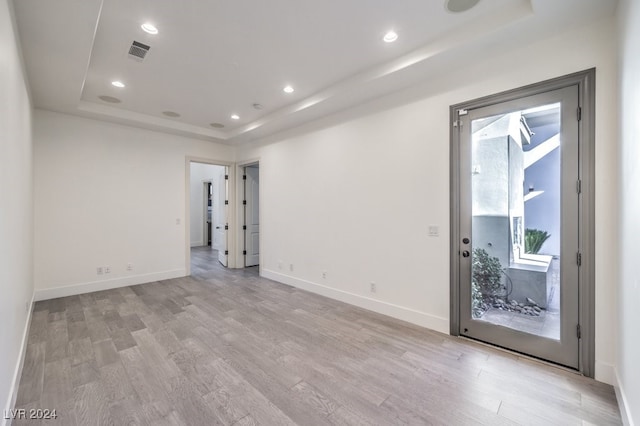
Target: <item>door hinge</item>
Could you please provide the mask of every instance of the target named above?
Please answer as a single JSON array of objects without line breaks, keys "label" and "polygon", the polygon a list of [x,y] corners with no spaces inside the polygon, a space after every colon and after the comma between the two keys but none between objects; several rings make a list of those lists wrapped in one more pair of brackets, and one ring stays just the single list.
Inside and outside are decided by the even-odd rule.
[{"label": "door hinge", "polygon": [[226,224],[224,227],[225,230],[228,230],[229,228],[228,224],[227,226]]},{"label": "door hinge", "polygon": [[223,204],[228,205],[229,204],[229,200],[225,200],[225,203]]},{"label": "door hinge", "polygon": [[[457,112],[458,117],[464,116],[468,114],[468,110],[464,109],[458,109]],[[464,125],[463,124],[461,120],[454,120],[453,123],[453,127],[456,128],[460,128]]]},{"label": "door hinge", "polygon": [[246,225],[243,225],[243,228],[241,229],[246,230],[247,229]]},{"label": "door hinge", "polygon": [[581,194],[581,181],[579,178],[576,183],[576,186],[577,194]]},{"label": "door hinge", "polygon": [[243,200],[243,205],[246,205],[247,203],[247,201],[245,200]]},{"label": "door hinge", "polygon": [[225,250],[224,254],[227,255],[229,254],[228,250]]},{"label": "door hinge", "polygon": [[578,252],[577,255],[577,265],[580,266],[581,266],[582,262],[582,257],[581,252]]},{"label": "door hinge", "polygon": [[247,251],[245,250],[243,250],[243,255],[247,256],[245,255],[247,255]]},{"label": "door hinge", "polygon": [[577,120],[580,121],[581,121],[582,111],[581,107],[578,107],[577,110]]},{"label": "door hinge", "polygon": [[225,180],[228,180],[229,179],[229,175],[227,173],[225,176]]},{"label": "door hinge", "polygon": [[580,339],[581,339],[581,327],[579,323],[577,326],[577,338]]},{"label": "door hinge", "polygon": [[243,175],[243,180],[246,180],[247,178],[247,176],[245,175]]}]

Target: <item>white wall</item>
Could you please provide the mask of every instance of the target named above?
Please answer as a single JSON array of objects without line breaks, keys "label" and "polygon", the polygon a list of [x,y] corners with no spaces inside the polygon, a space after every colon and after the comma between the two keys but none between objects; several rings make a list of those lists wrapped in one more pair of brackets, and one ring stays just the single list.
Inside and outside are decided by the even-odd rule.
[{"label": "white wall", "polygon": [[33,206],[31,108],[26,79],[21,63],[17,39],[14,32],[15,24],[10,1],[0,0],[0,275],[0,378],[0,410],[12,407],[12,399],[18,373],[33,293],[32,261],[33,257]]},{"label": "white wall", "polygon": [[[40,110],[36,110],[34,123],[35,159],[35,259],[34,276],[37,300],[185,275],[186,229],[186,156],[225,161],[233,160],[233,149],[228,146],[115,124]],[[97,266],[110,266],[111,274],[97,275]],[[133,270],[127,271],[127,263],[133,264]]]},{"label": "white wall", "polygon": [[190,174],[190,242],[191,247],[200,246],[206,246],[208,242],[206,238],[204,227],[204,182],[208,181],[212,182],[214,194],[212,217],[213,222],[212,237],[212,247],[217,249],[220,245],[220,237],[219,233],[215,233],[215,226],[220,226],[220,206],[216,195],[220,187],[219,183],[220,177],[224,178],[225,173],[224,166],[220,166],[200,163],[191,163]]},{"label": "white wall", "polygon": [[[449,105],[597,66],[596,181],[596,299],[596,378],[612,384],[615,358],[615,274],[612,267],[616,262],[615,210],[616,196],[610,189],[616,183],[616,70],[614,21],[609,19],[509,52],[497,50],[480,63],[469,64],[442,75],[426,75],[424,85],[328,118],[287,133],[238,149],[238,160],[259,158],[261,171],[261,232],[262,272],[265,276],[423,325],[447,333],[449,324]],[[440,226],[440,237],[428,237],[428,225]],[[371,280],[377,283],[377,293],[369,292]]]},{"label": "white wall", "polygon": [[628,0],[621,3],[619,11],[620,33],[620,137],[619,198],[621,208],[619,218],[619,263],[620,270],[618,294],[618,357],[617,370],[621,396],[623,397],[630,423],[640,422],[640,342],[638,328],[640,321],[640,263],[638,259],[638,244],[640,240],[640,222],[638,218],[640,207],[640,61],[638,50],[640,43],[640,2]]}]

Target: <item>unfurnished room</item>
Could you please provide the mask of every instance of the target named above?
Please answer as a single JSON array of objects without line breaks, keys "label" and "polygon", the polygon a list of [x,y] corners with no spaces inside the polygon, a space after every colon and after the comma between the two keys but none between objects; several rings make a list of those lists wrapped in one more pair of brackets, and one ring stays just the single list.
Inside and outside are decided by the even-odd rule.
[{"label": "unfurnished room", "polygon": [[640,262],[636,261],[640,176],[640,2],[634,0],[368,0],[309,2],[235,0],[0,0],[0,397],[4,425],[634,425],[640,422]]}]

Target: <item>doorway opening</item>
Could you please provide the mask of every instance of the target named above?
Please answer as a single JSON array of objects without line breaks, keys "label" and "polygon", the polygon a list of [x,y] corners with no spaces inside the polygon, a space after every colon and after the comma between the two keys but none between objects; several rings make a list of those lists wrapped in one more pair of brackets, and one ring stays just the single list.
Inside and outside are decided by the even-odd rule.
[{"label": "doorway opening", "polygon": [[188,258],[189,272],[200,275],[209,271],[213,271],[221,265],[225,267],[228,265],[228,203],[229,177],[228,166],[195,161],[188,161],[188,225],[187,230],[189,237]]},{"label": "doorway opening", "polygon": [[243,250],[244,262],[244,267],[251,267],[260,265],[260,220],[259,207],[260,203],[259,190],[259,163],[253,163],[243,167],[243,203],[243,227],[242,225],[244,246]]},{"label": "doorway opening", "polygon": [[202,223],[204,237],[203,246],[212,246],[214,240],[213,231],[214,227],[219,227],[217,220],[214,225],[213,208],[214,205],[213,200],[214,195],[213,188],[213,182],[209,180],[203,182],[203,225]]},{"label": "doorway opening", "polygon": [[451,161],[452,207],[451,258],[451,333],[482,341],[562,365],[592,376],[594,365],[594,271],[593,267],[594,213],[593,179],[594,171],[594,69],[526,87],[452,106]]}]

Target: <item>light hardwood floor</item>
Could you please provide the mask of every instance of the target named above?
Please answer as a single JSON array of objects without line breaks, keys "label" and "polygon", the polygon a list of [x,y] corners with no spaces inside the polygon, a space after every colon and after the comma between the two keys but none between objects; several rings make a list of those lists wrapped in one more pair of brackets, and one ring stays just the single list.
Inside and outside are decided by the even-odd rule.
[{"label": "light hardwood floor", "polygon": [[112,425],[288,425],[376,425],[431,424],[453,425],[484,424],[614,425],[621,422],[613,389],[602,383],[478,344],[431,331],[258,277],[256,268],[238,271],[220,268],[211,250],[195,249],[192,256],[192,277],[182,278],[40,302],[35,305],[16,408],[57,409],[57,421],[17,421],[13,424]]}]

